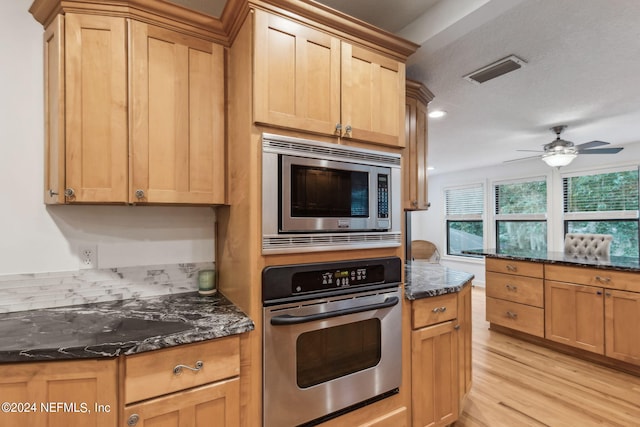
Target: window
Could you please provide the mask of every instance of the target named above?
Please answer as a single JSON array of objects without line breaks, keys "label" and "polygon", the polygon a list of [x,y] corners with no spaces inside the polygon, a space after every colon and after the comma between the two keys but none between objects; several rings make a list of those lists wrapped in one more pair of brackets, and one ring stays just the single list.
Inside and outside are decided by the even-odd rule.
[{"label": "window", "polygon": [[496,245],[497,252],[524,256],[545,255],[547,251],[547,223],[546,219],[547,205],[547,184],[545,178],[538,178],[523,181],[498,183],[494,187],[495,199]]},{"label": "window", "polygon": [[482,249],[484,245],[483,232],[484,192],[482,184],[460,188],[453,188],[445,189],[445,211],[447,243],[447,254],[451,255],[472,256],[461,253],[462,251],[470,249]]},{"label": "window", "polygon": [[609,234],[613,236],[611,251],[611,256],[622,256],[638,258],[639,254],[638,234],[639,200],[639,176],[637,167],[603,173],[576,175],[568,175],[563,177],[563,190],[565,233],[586,233]]}]

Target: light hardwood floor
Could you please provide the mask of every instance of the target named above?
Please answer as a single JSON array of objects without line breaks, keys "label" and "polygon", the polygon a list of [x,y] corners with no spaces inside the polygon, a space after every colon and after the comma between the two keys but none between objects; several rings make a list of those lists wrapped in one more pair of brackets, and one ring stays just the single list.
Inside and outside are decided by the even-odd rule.
[{"label": "light hardwood floor", "polygon": [[564,427],[615,426],[627,427],[640,426],[640,377],[623,373],[489,330],[485,317],[485,297],[484,288],[474,287],[472,291],[473,297],[473,386],[464,404],[460,420],[452,425],[456,427],[476,427],[480,426],[497,427],[539,426]]}]

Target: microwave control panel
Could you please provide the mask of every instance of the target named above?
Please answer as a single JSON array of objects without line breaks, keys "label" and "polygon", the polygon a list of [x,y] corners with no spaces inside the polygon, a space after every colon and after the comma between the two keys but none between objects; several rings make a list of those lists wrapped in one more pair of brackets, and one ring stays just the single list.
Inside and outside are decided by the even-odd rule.
[{"label": "microwave control panel", "polygon": [[378,174],[378,218],[389,218],[389,176],[385,174]]}]

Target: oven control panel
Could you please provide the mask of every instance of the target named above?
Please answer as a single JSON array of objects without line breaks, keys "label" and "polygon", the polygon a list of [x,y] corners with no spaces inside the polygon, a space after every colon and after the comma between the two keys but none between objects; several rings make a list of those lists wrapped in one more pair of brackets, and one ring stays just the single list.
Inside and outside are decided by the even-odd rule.
[{"label": "oven control panel", "polygon": [[292,294],[296,294],[341,288],[368,285],[380,283],[384,282],[384,267],[381,265],[368,265],[370,266],[355,267],[340,269],[299,272],[292,275]]}]

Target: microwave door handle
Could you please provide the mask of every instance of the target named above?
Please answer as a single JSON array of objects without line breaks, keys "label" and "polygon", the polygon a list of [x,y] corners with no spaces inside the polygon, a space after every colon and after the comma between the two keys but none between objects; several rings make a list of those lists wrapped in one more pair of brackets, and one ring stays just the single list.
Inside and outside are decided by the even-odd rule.
[{"label": "microwave door handle", "polygon": [[284,325],[292,325],[321,320],[346,315],[390,307],[397,305],[399,301],[399,297],[387,297],[384,302],[360,306],[344,309],[321,313],[304,316],[281,315],[272,318],[270,322],[273,326]]}]

